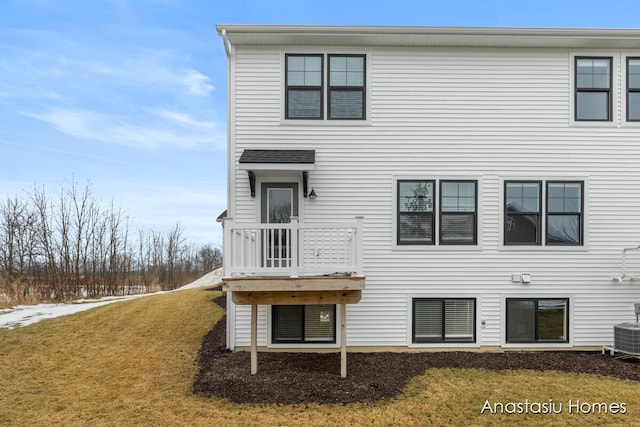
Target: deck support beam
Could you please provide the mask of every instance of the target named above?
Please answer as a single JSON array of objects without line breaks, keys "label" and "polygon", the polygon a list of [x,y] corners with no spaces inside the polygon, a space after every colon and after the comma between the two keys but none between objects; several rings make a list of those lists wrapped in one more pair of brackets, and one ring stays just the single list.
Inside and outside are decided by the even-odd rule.
[{"label": "deck support beam", "polygon": [[255,375],[258,370],[257,342],[257,304],[251,304],[251,375]]},{"label": "deck support beam", "polygon": [[341,378],[347,378],[347,358],[346,335],[346,304],[342,303],[344,304],[340,304],[341,322]]}]

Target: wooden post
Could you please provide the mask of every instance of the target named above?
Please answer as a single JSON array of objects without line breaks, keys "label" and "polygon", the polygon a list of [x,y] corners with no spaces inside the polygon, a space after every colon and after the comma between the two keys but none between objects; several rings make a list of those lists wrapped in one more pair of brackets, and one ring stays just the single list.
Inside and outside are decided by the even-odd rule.
[{"label": "wooden post", "polygon": [[298,277],[299,259],[298,253],[299,225],[299,220],[297,216],[290,216],[290,227],[291,227],[289,232],[290,244],[288,247],[290,251],[289,258],[290,277],[294,278]]},{"label": "wooden post", "polygon": [[340,304],[341,318],[341,377],[346,379],[347,375],[347,366],[346,331],[346,304],[342,303],[344,304]]},{"label": "wooden post", "polygon": [[363,249],[363,226],[364,216],[356,216],[356,242],[354,254],[353,254],[356,260],[356,275],[363,275],[363,257],[362,253]]},{"label": "wooden post", "polygon": [[258,369],[257,348],[257,304],[252,304],[251,307],[251,375],[255,375]]}]

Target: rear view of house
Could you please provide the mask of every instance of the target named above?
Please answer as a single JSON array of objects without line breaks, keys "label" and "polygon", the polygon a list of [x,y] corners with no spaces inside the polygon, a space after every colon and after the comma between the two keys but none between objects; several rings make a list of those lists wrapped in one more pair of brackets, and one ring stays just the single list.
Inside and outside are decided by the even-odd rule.
[{"label": "rear view of house", "polygon": [[242,350],[253,346],[264,349],[378,349],[592,349],[613,344],[613,325],[635,319],[634,304],[640,300],[640,255],[629,249],[640,244],[640,30],[218,25],[227,54],[229,75],[228,162],[228,211],[224,221],[224,275],[229,292],[227,336],[229,349]]}]

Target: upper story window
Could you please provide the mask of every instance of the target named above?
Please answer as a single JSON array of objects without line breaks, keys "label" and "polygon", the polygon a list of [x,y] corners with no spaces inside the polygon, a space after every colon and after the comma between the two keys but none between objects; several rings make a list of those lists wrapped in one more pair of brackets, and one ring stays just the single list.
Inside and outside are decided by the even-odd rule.
[{"label": "upper story window", "polygon": [[323,90],[322,81],[323,59],[323,55],[287,55],[286,60],[286,118],[309,119],[322,119],[323,109]]},{"label": "upper story window", "polygon": [[[286,54],[285,59],[286,64],[285,71],[285,119],[314,119],[321,120],[326,117],[332,120],[362,120],[366,119],[365,110],[365,82],[366,78],[365,55],[329,54]],[[325,83],[328,90],[325,94]]]},{"label": "upper story window", "polygon": [[[582,181],[546,181],[545,200],[546,212],[544,228],[545,245],[583,245],[583,199],[584,185]],[[542,206],[542,181],[507,181],[505,185],[504,230],[504,245],[542,245],[541,239],[543,226],[541,222]]]},{"label": "upper story window", "polygon": [[[397,245],[434,245],[436,241],[435,231],[436,225],[436,217],[434,213],[438,211],[439,237],[438,241],[440,245],[474,245],[477,241],[477,181],[463,180],[443,180],[439,182],[439,200],[436,196],[436,180],[399,180],[397,191]],[[438,199],[439,212],[435,204]]]},{"label": "upper story window", "polygon": [[611,91],[612,91],[612,57],[575,57],[575,121],[611,121],[612,101]]},{"label": "upper story window", "polygon": [[365,65],[364,60],[364,56],[342,55],[329,55],[329,119],[364,119],[364,91]]},{"label": "upper story window", "polygon": [[640,58],[627,58],[627,121],[640,121]]}]

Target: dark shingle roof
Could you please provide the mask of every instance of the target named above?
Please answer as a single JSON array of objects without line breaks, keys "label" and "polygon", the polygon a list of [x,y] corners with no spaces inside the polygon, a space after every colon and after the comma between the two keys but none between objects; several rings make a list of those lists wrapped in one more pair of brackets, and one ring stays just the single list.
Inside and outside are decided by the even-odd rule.
[{"label": "dark shingle roof", "polygon": [[217,217],[216,221],[218,222],[222,222],[223,219],[227,217],[227,210],[225,210]]},{"label": "dark shingle roof", "polygon": [[246,149],[243,152],[239,160],[240,163],[298,163],[311,164],[315,163],[315,150],[266,150]]}]

